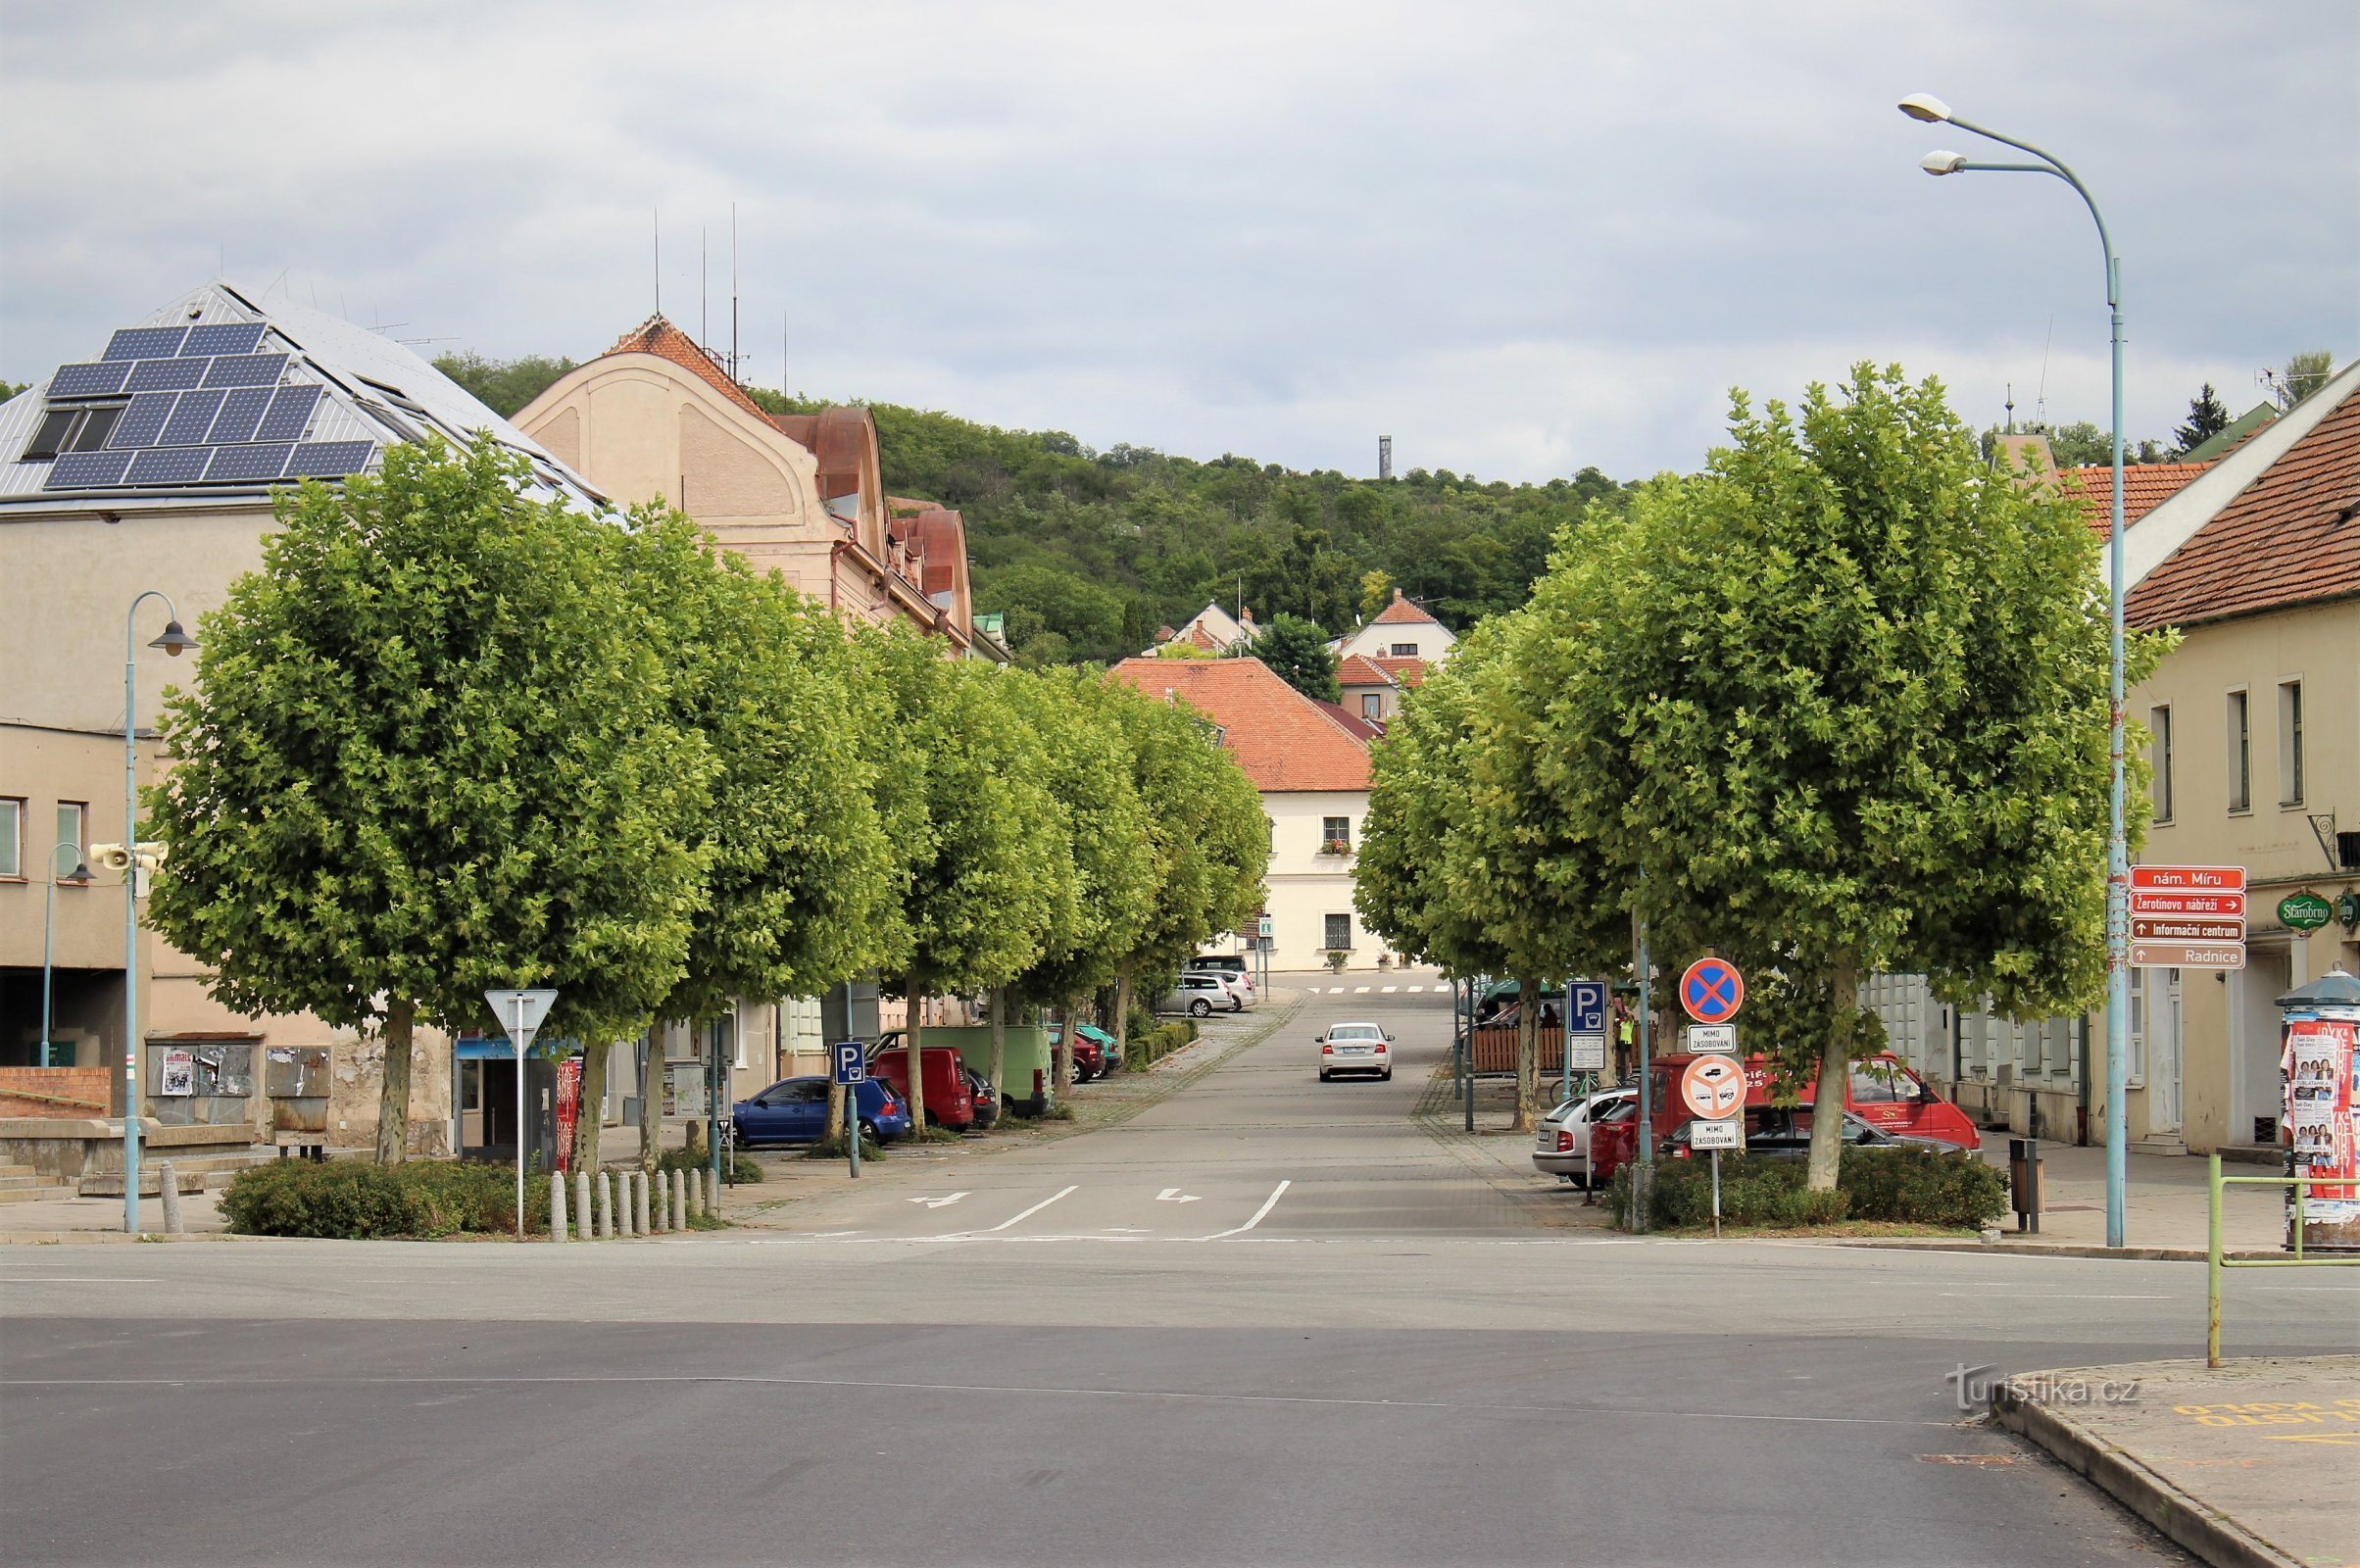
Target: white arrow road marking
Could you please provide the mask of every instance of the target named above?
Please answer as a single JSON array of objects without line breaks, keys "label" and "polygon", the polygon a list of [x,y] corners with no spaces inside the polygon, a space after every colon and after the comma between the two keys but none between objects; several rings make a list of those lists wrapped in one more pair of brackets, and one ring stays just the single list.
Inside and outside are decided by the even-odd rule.
[{"label": "white arrow road marking", "polygon": [[1162,1201],[1166,1200],[1182,1202],[1202,1200],[1196,1195],[1185,1195],[1179,1188],[1166,1188],[1159,1193],[1157,1200]]},{"label": "white arrow road marking", "polygon": [[1044,1209],[1078,1189],[1078,1185],[1068,1185],[1057,1193],[980,1234],[986,1234],[1005,1231]]},{"label": "white arrow road marking", "polygon": [[1214,1240],[1245,1233],[1254,1229],[1273,1208],[1291,1185],[1291,1181],[1282,1180],[1264,1202],[1244,1225],[1198,1239],[1205,1241]]},{"label": "white arrow road marking", "polygon": [[932,1210],[958,1201],[970,1195],[965,1190],[942,1197],[927,1197],[923,1196],[911,1198],[907,1200],[915,1203],[922,1203]]}]

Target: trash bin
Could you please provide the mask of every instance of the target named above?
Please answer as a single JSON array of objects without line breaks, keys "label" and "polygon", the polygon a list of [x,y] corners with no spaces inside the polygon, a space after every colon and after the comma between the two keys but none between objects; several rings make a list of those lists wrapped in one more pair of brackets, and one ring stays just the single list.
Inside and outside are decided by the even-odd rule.
[{"label": "trash bin", "polygon": [[2019,1233],[2039,1234],[2040,1228],[2041,1161],[2038,1140],[2026,1138],[2009,1140],[2009,1165],[2011,1203]]}]

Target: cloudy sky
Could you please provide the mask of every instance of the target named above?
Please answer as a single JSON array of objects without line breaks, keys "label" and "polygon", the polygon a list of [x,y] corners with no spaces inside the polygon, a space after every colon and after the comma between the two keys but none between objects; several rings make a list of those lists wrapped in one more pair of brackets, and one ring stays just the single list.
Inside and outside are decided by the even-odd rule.
[{"label": "cloudy sky", "polygon": [[[1994,421],[2011,381],[2021,416],[2105,418],[2106,324],[2095,232],[2069,188],[2051,178],[1920,173],[1927,150],[2005,151],[1894,112],[1917,89],[2070,160],[2104,203],[2126,265],[2132,434],[2165,435],[2206,379],[2238,411],[2259,399],[2255,371],[2308,346],[2360,353],[2360,10],[2349,2],[2112,4],[1246,3],[635,3],[414,0],[398,5],[0,1],[0,376],[23,381],[99,350],[108,331],[223,270],[442,350],[592,355],[649,313],[659,281],[650,235],[661,211],[663,309],[726,347],[733,201],[747,380],[834,397],[905,402],[1077,437],[1370,473],[1379,433],[1394,435],[1398,465],[1535,480],[1594,464],[1618,476],[1695,466],[1721,429],[1728,387],[1785,396],[1864,357],[1942,375],[1970,418]],[[710,303],[700,308],[699,230],[710,248]]]}]

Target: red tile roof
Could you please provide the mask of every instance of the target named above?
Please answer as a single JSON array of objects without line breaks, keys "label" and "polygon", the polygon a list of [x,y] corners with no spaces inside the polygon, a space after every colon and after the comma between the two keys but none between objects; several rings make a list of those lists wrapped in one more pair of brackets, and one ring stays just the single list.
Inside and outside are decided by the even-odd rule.
[{"label": "red tile roof", "polygon": [[1393,600],[1372,619],[1371,624],[1441,624],[1435,617],[1413,602],[1406,599],[1401,589],[1396,588]]},{"label": "red tile roof", "polygon": [[666,359],[693,371],[755,417],[769,422],[769,416],[696,342],[659,313],[619,338],[607,354],[645,353]]},{"label": "red tile roof", "polygon": [[1349,732],[1365,742],[1383,738],[1386,732],[1384,724],[1380,721],[1373,721],[1352,713],[1340,705],[1314,699],[1315,706],[1345,727]]},{"label": "red tile roof", "polygon": [[1189,705],[1224,728],[1224,742],[1259,792],[1367,791],[1370,771],[1368,745],[1348,715],[1333,711],[1294,689],[1258,660],[1248,658],[1209,660],[1132,658],[1113,665],[1111,675],[1155,699],[1169,695]]},{"label": "red tile roof", "polygon": [[1390,676],[1396,684],[1406,690],[1414,690],[1422,686],[1428,662],[1414,657],[1368,656],[1369,661]]},{"label": "red tile roof", "polygon": [[2126,610],[2129,621],[2140,627],[2208,621],[2360,594],[2360,392],[2347,391],[2341,402],[2149,573],[2131,593]]},{"label": "red tile roof", "polygon": [[1391,674],[1366,656],[1351,655],[1340,661],[1337,673],[1340,685],[1348,687],[1368,686],[1387,686],[1394,683]]},{"label": "red tile roof", "polygon": [[[2125,465],[2124,493],[2126,526],[2132,525],[2214,466],[2215,460],[2200,463]],[[2090,527],[2103,539],[2110,531],[2112,505],[2112,470],[2110,465],[2066,467],[2056,471],[2061,493],[2080,504]]]}]

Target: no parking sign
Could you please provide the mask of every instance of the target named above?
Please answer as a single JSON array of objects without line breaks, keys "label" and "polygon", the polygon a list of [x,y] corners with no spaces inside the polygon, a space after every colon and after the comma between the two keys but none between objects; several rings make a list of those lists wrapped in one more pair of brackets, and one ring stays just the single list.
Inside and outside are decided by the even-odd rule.
[{"label": "no parking sign", "polygon": [[1736,1015],[1743,1004],[1745,990],[1742,975],[1734,965],[1717,956],[1696,959],[1683,974],[1679,989],[1682,1006],[1697,1024],[1725,1024]]}]

